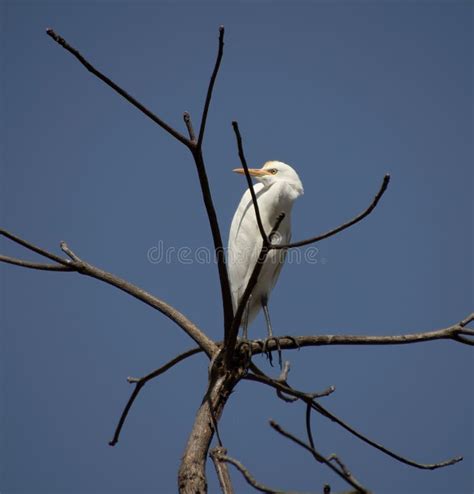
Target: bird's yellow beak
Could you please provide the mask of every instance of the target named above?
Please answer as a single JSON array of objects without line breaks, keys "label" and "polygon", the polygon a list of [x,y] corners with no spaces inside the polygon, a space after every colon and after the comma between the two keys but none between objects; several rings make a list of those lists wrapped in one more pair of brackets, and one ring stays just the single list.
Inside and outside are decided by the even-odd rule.
[{"label": "bird's yellow beak", "polygon": [[[248,171],[251,176],[259,177],[267,175],[271,175],[272,174],[268,171],[264,169],[252,169],[251,167]],[[237,169],[233,169],[233,172],[240,174],[245,174],[245,172],[243,168],[235,168]]]}]

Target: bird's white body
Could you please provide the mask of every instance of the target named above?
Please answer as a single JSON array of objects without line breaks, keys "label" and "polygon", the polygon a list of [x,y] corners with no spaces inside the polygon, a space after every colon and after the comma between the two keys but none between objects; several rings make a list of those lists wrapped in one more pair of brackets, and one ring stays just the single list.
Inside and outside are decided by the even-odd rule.
[{"label": "bird's white body", "polygon": [[[290,166],[280,162],[271,161],[266,163],[261,170],[251,170],[259,182],[253,186],[255,192],[264,229],[268,236],[271,231],[279,215],[283,212],[285,216],[272,240],[273,243],[286,244],[291,241],[291,212],[293,204],[296,198],[303,194],[303,188],[298,176]],[[248,189],[243,195],[232,221],[229,238],[228,251],[228,270],[233,306],[235,311],[248,283],[262,247],[262,239],[258,226],[250,192]],[[271,250],[267,256],[249,302],[248,313],[244,316],[242,324],[251,323],[267,300],[278,278],[287,253],[283,250]]]}]

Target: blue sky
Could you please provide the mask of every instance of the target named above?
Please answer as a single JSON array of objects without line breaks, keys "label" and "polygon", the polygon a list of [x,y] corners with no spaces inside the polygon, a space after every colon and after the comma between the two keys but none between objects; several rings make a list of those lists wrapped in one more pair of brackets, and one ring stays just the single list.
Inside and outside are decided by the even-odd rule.
[{"label": "blue sky", "polygon": [[[84,259],[133,282],[176,306],[213,338],[222,339],[222,315],[216,266],[202,263],[150,262],[147,253],[154,248],[211,248],[212,242],[190,153],[90,74],[44,33],[51,26],[98,67],[171,124],[183,130],[182,111],[189,111],[197,124],[215,55],[218,25],[226,26],[225,54],[210,113],[204,153],[224,239],[244,187],[244,179],[230,172],[239,163],[230,122],[238,119],[249,163],[254,167],[274,158],[294,165],[306,189],[293,210],[293,239],[304,238],[337,225],[367,207],[387,171],[393,176],[390,187],[377,210],[358,226],[318,245],[317,264],[296,263],[286,266],[269,302],[274,328],[278,334],[395,334],[451,326],[472,311],[473,290],[472,143],[472,3],[468,2],[18,2],[1,2],[1,226],[56,252],[63,239]],[[143,389],[115,449],[107,445],[131,389],[124,378],[143,375],[192,345],[184,333],[158,313],[113,288],[75,274],[35,272],[1,264],[1,391],[0,492],[5,493],[175,493],[178,464],[206,383],[207,361],[202,355],[193,357]],[[321,417],[314,417],[315,440],[322,453],[337,453],[364,485],[381,494],[472,493],[474,483],[472,349],[447,341],[414,346],[317,348],[284,353],[292,365],[290,384],[305,390],[320,390],[334,384],[337,391],[323,401],[326,407],[374,439],[424,464],[463,454],[463,463],[433,472],[411,469],[369,448]],[[221,434],[230,455],[242,461],[259,480],[276,488],[318,492],[327,481],[335,491],[346,488],[337,478],[267,426],[270,417],[297,434],[304,434],[304,406],[283,404],[268,390],[243,382],[232,396],[221,422]],[[2,240],[1,253],[35,258]],[[261,316],[250,329],[256,338],[265,335]],[[249,492],[245,482],[233,472],[237,492]],[[208,467],[210,492],[216,492],[215,472]],[[255,361],[274,376],[277,372],[258,356]]]}]

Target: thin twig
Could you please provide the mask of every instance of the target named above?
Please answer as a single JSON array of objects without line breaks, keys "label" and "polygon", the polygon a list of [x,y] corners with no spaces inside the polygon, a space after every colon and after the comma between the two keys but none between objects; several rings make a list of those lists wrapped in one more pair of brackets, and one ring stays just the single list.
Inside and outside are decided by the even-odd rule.
[{"label": "thin twig", "polygon": [[257,223],[263,243],[268,245],[270,249],[283,250],[291,248],[299,247],[314,243],[330,237],[352,226],[360,221],[370,214],[374,210],[387,188],[390,180],[390,175],[386,174],[379,190],[370,205],[361,213],[349,221],[341,225],[322,234],[303,240],[286,244],[273,244],[269,242],[264,230],[256,196],[248,169],[247,163],[244,154],[241,135],[239,129],[238,124],[235,120],[232,124],[237,140],[239,157],[244,170],[248,185],[251,195],[256,217]]},{"label": "thin twig", "polygon": [[265,485],[257,481],[250,473],[246,467],[242,463],[235,459],[231,457],[224,454],[218,454],[217,456],[219,460],[232,464],[235,468],[241,472],[248,484],[258,491],[269,494],[298,494],[293,491],[284,491],[276,490]]},{"label": "thin twig", "polygon": [[220,458],[227,455],[227,450],[222,446],[217,446],[210,451],[209,455],[213,461],[216,472],[219,482],[221,488],[222,494],[232,494],[234,492],[230,476],[227,466],[226,462]]},{"label": "thin twig", "polygon": [[224,27],[222,24],[219,28],[219,45],[218,52],[215,64],[208,88],[202,115],[197,146],[201,148],[204,136],[208,113],[212,97],[212,93],[220,66],[223,54],[224,40]]},{"label": "thin twig", "polygon": [[228,332],[233,318],[232,304],[228,276],[225,264],[224,250],[216,213],[213,203],[202,154],[201,144],[214,83],[220,63],[224,31],[221,26],[219,38],[219,53],[215,68],[211,78],[204,109],[203,121],[201,125],[199,143],[192,139],[188,139],[152,112],[109,78],[96,69],[78,50],[68,44],[66,40],[49,28],[46,33],[55,41],[69,52],[89,71],[113,89],[157,124],[183,144],[190,149],[197,167],[202,193],[212,232],[219,273],[223,306],[225,331]]},{"label": "thin twig", "polygon": [[58,271],[67,272],[74,271],[74,268],[67,266],[59,264],[49,264],[37,263],[25,260],[14,258],[8,256],[0,255],[0,262],[16,265],[21,267],[33,269],[37,270],[54,271]]},{"label": "thin twig", "polygon": [[[248,282],[245,290],[240,300],[235,314],[232,323],[229,333],[225,335],[225,340],[224,345],[227,350],[226,356],[227,364],[231,361],[237,339],[238,332],[247,303],[256,284],[264,263],[269,251],[267,247],[263,244],[258,258]],[[274,234],[277,230],[285,216],[285,213],[280,213],[270,233],[270,236]]]},{"label": "thin twig", "polygon": [[[0,234],[6,238],[26,248],[27,249],[56,262],[64,266],[70,266],[70,261],[54,254],[39,247],[3,229],[0,229]],[[23,267],[29,267],[28,265]]]},{"label": "thin twig", "polygon": [[322,234],[303,240],[286,244],[280,244],[272,245],[271,249],[285,249],[306,246],[304,245],[312,244],[335,235],[359,222],[367,216],[374,210],[387,188],[390,181],[390,175],[386,174],[379,190],[370,205],[361,213],[349,221],[337,227]]},{"label": "thin twig", "polygon": [[268,238],[265,232],[259,209],[257,198],[254,190],[252,180],[248,168],[247,162],[245,157],[243,148],[242,139],[237,121],[233,121],[232,126],[236,137],[238,148],[238,154],[247,180],[248,188],[250,192],[258,226],[263,243],[263,246],[268,247],[270,244],[269,240],[268,240],[271,235]]},{"label": "thin twig", "polygon": [[[95,278],[113,286],[125,292],[148,305],[154,308],[173,321],[187,333],[203,350],[211,358],[218,349],[217,345],[200,329],[191,321],[175,308],[162,300],[154,296],[142,289],[112,274],[98,268],[82,260],[69,248],[65,242],[61,242],[61,248],[72,260],[63,259],[32,244],[4,230],[0,230],[0,234],[25,247],[43,256],[56,261],[65,266],[72,271]],[[37,269],[28,263],[18,264],[23,267]],[[0,262],[9,262],[1,257],[0,257]]]},{"label": "thin twig", "polygon": [[359,493],[366,494],[370,492],[360,484],[350,473],[346,468],[338,468],[331,463],[331,460],[327,459],[320,453],[314,449],[314,447],[310,446],[295,436],[284,429],[274,421],[270,420],[269,422],[271,427],[276,431],[285,437],[291,440],[311,453],[318,462],[323,463],[339,476],[356,489]]},{"label": "thin twig", "polygon": [[419,469],[423,469],[432,470],[445,467],[457,463],[463,459],[462,457],[455,457],[445,461],[431,464],[424,464],[416,462],[400,455],[392,451],[364,435],[345,422],[314,400],[313,395],[309,393],[302,392],[293,388],[286,384],[282,384],[276,380],[269,377],[265,374],[252,363],[250,367],[254,374],[248,374],[243,378],[250,381],[260,382],[276,389],[279,389],[286,394],[297,397],[306,403],[310,403],[312,408],[319,413],[337,424],[364,442],[402,463],[406,464]]},{"label": "thin twig", "polygon": [[183,117],[186,126],[188,131],[189,137],[192,142],[195,142],[196,140],[195,134],[190,115],[188,112],[184,112]]},{"label": "thin twig", "polygon": [[109,443],[110,446],[115,446],[117,444],[122,429],[129,412],[134,402],[144,385],[149,381],[159,376],[180,362],[195,354],[202,352],[202,349],[198,347],[189,350],[177,356],[159,368],[145,376],[141,378],[136,378],[128,377],[127,381],[136,385],[130,397],[125,406],[115,430],[113,438]]},{"label": "thin twig", "polygon": [[45,31],[51,38],[69,52],[90,72],[101,80],[124,98],[162,128],[179,141],[186,146],[190,147],[191,142],[179,132],[164,121],[128,93],[114,82],[98,70],[76,49],[70,45],[68,43],[65,39],[59,36],[53,29],[49,28]]}]

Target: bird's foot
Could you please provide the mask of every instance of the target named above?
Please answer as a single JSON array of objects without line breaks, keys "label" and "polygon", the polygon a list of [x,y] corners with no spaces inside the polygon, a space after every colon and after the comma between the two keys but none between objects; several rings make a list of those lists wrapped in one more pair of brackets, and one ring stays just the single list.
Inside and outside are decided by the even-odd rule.
[{"label": "bird's foot", "polygon": [[278,359],[280,370],[282,367],[282,354],[280,345],[278,337],[270,336],[272,337],[269,337],[263,341],[263,345],[262,354],[265,354],[271,366],[273,366],[273,362],[272,351],[268,349],[269,343],[273,341],[274,341],[278,352]]},{"label": "bird's foot", "polygon": [[252,356],[252,341],[245,338],[239,338],[236,346],[237,354],[243,356],[246,360],[250,361],[250,360]]}]

